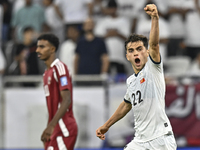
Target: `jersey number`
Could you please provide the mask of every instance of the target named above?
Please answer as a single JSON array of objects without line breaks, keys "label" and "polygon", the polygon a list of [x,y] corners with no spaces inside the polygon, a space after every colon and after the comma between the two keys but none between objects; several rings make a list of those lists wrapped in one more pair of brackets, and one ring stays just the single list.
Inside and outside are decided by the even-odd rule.
[{"label": "jersey number", "polygon": [[[141,98],[141,92],[138,90],[135,95],[135,93],[132,94],[133,102],[134,107],[136,104],[137,106],[137,104],[142,102],[143,100]],[[136,96],[138,96],[138,102],[136,102]]]}]

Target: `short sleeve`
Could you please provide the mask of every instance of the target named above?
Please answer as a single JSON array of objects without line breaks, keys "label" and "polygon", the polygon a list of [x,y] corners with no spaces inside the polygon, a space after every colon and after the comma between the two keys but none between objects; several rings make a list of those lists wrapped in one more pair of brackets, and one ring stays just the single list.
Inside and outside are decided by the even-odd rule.
[{"label": "short sleeve", "polygon": [[57,65],[56,63],[56,69],[57,81],[59,85],[59,89],[60,91],[68,89],[69,91],[71,88],[70,89],[71,85],[71,79],[69,75],[67,67],[62,63],[58,63]]},{"label": "short sleeve", "polygon": [[128,88],[124,97],[124,101],[128,103],[132,103],[131,102],[128,92]]},{"label": "short sleeve", "polygon": [[101,41],[102,44],[101,45],[101,50],[102,54],[107,54],[108,53],[107,50],[105,42],[102,38]]},{"label": "short sleeve", "polygon": [[147,65],[149,65],[151,69],[155,74],[159,73],[163,73],[163,63],[161,59],[163,58],[160,58],[160,62],[155,62],[151,57],[150,55],[148,58]]}]

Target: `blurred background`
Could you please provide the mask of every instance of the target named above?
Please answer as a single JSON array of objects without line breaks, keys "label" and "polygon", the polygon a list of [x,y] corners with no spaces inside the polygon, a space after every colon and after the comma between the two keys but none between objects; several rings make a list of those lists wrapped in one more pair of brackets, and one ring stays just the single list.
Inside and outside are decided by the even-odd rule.
[{"label": "blurred background", "polygon": [[[123,99],[126,91],[126,78],[133,74],[133,70],[129,62],[126,60],[124,42],[127,37],[132,33],[142,34],[148,37],[151,26],[151,20],[145,13],[143,9],[148,4],[153,3],[157,5],[160,18],[159,22],[160,28],[160,50],[161,56],[164,66],[166,86],[166,112],[172,125],[176,140],[178,145],[178,149],[200,149],[200,0],[84,0],[0,0],[0,148],[8,150],[32,149],[42,150],[43,146],[40,137],[48,119],[45,98],[43,90],[42,75],[45,69],[44,63],[37,58],[36,49],[36,40],[39,35],[43,33],[53,33],[59,37],[60,45],[56,56],[67,65],[73,80],[74,89],[73,90],[74,112],[79,128],[79,133],[75,149],[109,149],[113,148],[121,150],[128,143],[134,138],[134,124],[132,111],[129,112],[126,117],[114,125],[106,135],[106,141],[100,141],[95,134],[96,129],[100,126],[111,116]],[[102,42],[82,41],[86,36],[98,38],[102,39]]]}]

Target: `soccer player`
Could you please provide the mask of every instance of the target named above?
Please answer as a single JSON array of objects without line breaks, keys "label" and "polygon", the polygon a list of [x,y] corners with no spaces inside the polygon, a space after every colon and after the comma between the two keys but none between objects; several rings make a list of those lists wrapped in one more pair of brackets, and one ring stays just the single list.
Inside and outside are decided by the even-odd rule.
[{"label": "soccer player", "polygon": [[73,150],[76,141],[77,135],[77,125],[74,117],[72,108],[73,104],[72,97],[72,85],[71,78],[68,72],[67,66],[56,58],[56,52],[58,48],[59,44],[59,40],[55,35],[51,34],[44,34],[39,36],[37,40],[37,47],[36,51],[40,59],[43,60],[46,66],[46,69],[43,76],[44,88],[48,110],[49,116],[48,123],[46,128],[43,132],[41,138],[45,146],[45,150]]},{"label": "soccer player", "polygon": [[135,127],[135,136],[133,140],[125,146],[124,150],[175,150],[177,146],[175,140],[171,126],[168,118],[165,112],[165,83],[163,71],[163,65],[159,51],[159,18],[157,8],[154,4],[148,4],[144,9],[147,14],[151,16],[152,24],[149,39],[149,50],[148,47],[148,42],[147,38],[141,35],[132,34],[125,42],[126,52],[126,56],[127,60],[131,62],[134,72],[127,80],[127,91],[124,97],[124,101],[120,104],[118,108],[115,112],[106,122],[103,126],[99,127],[96,131],[96,136],[103,140],[105,139],[105,134],[111,126],[122,118],[133,108]]}]

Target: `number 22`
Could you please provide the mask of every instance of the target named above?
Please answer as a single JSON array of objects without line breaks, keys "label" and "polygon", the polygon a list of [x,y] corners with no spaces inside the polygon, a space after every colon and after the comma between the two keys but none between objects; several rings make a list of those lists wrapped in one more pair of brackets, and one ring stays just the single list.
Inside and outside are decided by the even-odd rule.
[{"label": "number 22", "polygon": [[[141,92],[138,90],[135,95],[135,93],[132,94],[133,100],[133,104],[134,106],[137,105],[137,104],[142,102],[144,100],[142,99],[141,98]],[[139,96],[138,102],[136,102],[136,96]]]}]

